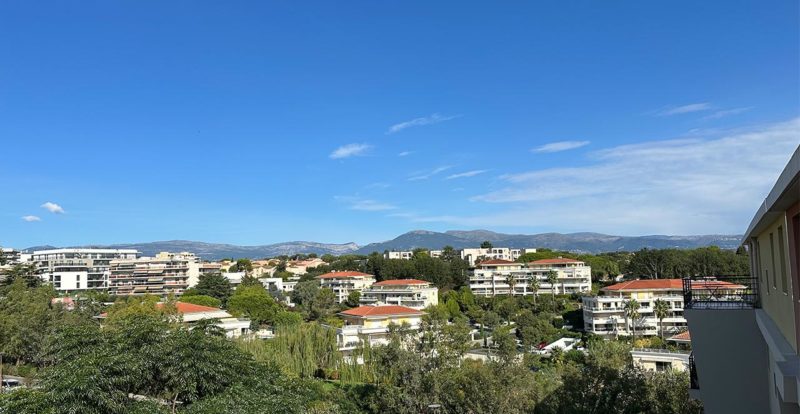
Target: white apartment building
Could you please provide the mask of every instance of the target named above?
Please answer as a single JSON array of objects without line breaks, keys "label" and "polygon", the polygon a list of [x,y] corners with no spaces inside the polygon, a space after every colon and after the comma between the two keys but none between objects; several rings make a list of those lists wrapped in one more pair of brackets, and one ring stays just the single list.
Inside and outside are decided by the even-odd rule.
[{"label": "white apartment building", "polygon": [[186,324],[191,328],[199,321],[206,319],[217,319],[217,326],[224,330],[227,337],[234,338],[251,333],[251,321],[248,319],[234,317],[226,311],[217,308],[187,303],[177,301],[175,305],[182,318],[182,322]]},{"label": "white apartment building", "polygon": [[389,340],[389,326],[393,324],[400,326],[404,325],[410,330],[418,330],[421,324],[421,318],[425,313],[419,310],[403,306],[362,306],[344,311],[338,314],[344,319],[344,326],[336,329],[337,340],[341,351],[346,353],[363,344],[376,345],[386,345]]},{"label": "white apartment building", "polygon": [[146,257],[130,259],[111,260],[108,284],[109,294],[122,296],[152,294],[165,296],[169,294],[180,295],[188,288],[196,285],[202,274],[219,272],[220,264],[203,262],[195,254],[187,252],[176,253],[160,252],[154,257]]},{"label": "white apartment building", "polygon": [[460,252],[461,258],[468,261],[470,267],[475,267],[478,259],[503,260],[512,261],[516,260],[525,253],[534,253],[538,250],[534,248],[513,248],[493,247],[491,248],[472,248],[462,249]]},{"label": "white apartment building", "polygon": [[384,255],[384,259],[396,259],[409,260],[413,258],[413,252],[411,251],[385,251],[383,257]]},{"label": "white apartment building", "polygon": [[671,351],[664,349],[634,348],[631,353],[633,364],[645,371],[657,372],[661,372],[670,370],[683,372],[689,370],[690,351]]},{"label": "white apartment building", "polygon": [[44,281],[51,283],[57,291],[103,290],[108,288],[111,261],[118,259],[130,260],[136,258],[139,253],[133,249],[104,249],[82,248],[67,248],[61,249],[34,251],[31,260],[35,264],[37,272]]},{"label": "white apartment building", "polygon": [[[683,284],[681,279],[656,279],[652,280],[633,280],[611,285],[600,290],[600,296],[583,296],[584,331],[607,337],[619,335],[631,336],[635,325],[636,336],[651,336],[660,334],[659,322],[654,313],[654,303],[658,298],[668,303],[669,309],[667,317],[662,320],[664,333],[675,333],[687,330],[687,323],[683,313],[684,305]],[[693,281],[693,289],[702,290],[712,287],[723,290],[742,288],[729,282],[707,280],[707,281]],[[624,308],[627,302],[634,299],[640,304],[639,319],[626,321]]]},{"label": "white apartment building", "polygon": [[298,276],[294,276],[285,280],[281,278],[261,278],[259,279],[265,288],[270,292],[279,292],[283,293],[285,303],[290,306],[295,306],[291,301],[291,293],[301,278]]},{"label": "white apartment building", "polygon": [[[545,259],[527,263],[518,263],[506,260],[496,259],[481,261],[471,273],[469,280],[470,288],[473,294],[481,296],[508,295],[508,294],[524,296],[534,294],[530,284],[534,279],[538,281],[539,287],[535,294],[563,294],[582,293],[591,291],[591,267],[580,261],[572,259],[558,258],[556,259]],[[547,275],[551,270],[557,273],[557,283],[551,286],[547,279]]]},{"label": "white apartment building", "polygon": [[387,280],[375,283],[370,287],[362,290],[360,302],[365,305],[398,305],[420,310],[432,305],[438,305],[438,289],[429,282],[415,279],[399,279],[395,280]]},{"label": "white apartment building", "polygon": [[373,275],[354,271],[341,271],[323,274],[317,277],[320,281],[321,288],[330,288],[334,292],[337,303],[342,303],[346,301],[350,293],[354,291],[361,291],[375,283],[375,279]]}]

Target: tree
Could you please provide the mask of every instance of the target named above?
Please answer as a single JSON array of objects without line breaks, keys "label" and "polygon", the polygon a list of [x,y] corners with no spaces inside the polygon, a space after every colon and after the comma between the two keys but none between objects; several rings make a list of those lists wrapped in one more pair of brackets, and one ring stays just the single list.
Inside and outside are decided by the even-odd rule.
[{"label": "tree", "polygon": [[220,273],[212,273],[208,274],[200,275],[198,283],[195,287],[197,294],[209,296],[219,299],[223,305],[225,304],[232,293],[232,287],[229,280]]},{"label": "tree", "polygon": [[511,273],[506,277],[506,283],[508,284],[509,288],[509,296],[513,296],[515,292],[516,282],[515,274]]},{"label": "tree", "polygon": [[16,264],[5,272],[5,278],[0,281],[1,286],[7,287],[13,284],[18,279],[22,280],[28,288],[35,288],[42,285],[42,280],[36,273],[35,265],[31,264]]},{"label": "tree", "polygon": [[534,308],[536,305],[537,297],[540,286],[540,281],[537,274],[531,273],[528,279],[528,286],[529,290],[533,293],[533,298]]},{"label": "tree", "polygon": [[242,258],[237,260],[229,269],[230,272],[245,272],[249,274],[253,269],[252,261],[246,258]]},{"label": "tree", "polygon": [[[626,328],[632,327],[632,339],[635,343],[636,335],[636,323],[640,316],[639,312],[640,306],[639,302],[634,298],[624,301],[624,313],[626,321]],[[628,322],[632,322],[632,324]]]},{"label": "tree", "polygon": [[220,308],[223,303],[218,299],[210,296],[204,295],[192,295],[188,296],[184,295],[180,297],[180,301],[182,302],[195,304],[203,306],[213,307]]},{"label": "tree", "polygon": [[493,244],[489,241],[483,241],[480,246],[480,248],[485,249],[489,249],[493,248]]},{"label": "tree", "polygon": [[360,303],[361,293],[360,291],[354,290],[348,294],[348,298],[346,299],[345,304],[348,308],[353,308],[359,306]]},{"label": "tree", "polygon": [[227,303],[227,308],[234,316],[244,316],[250,319],[255,326],[272,323],[276,314],[280,311],[281,307],[273,299],[263,286],[239,286],[236,291],[229,299]]},{"label": "tree", "polygon": [[660,336],[662,340],[664,339],[663,324],[663,319],[667,317],[670,309],[669,303],[666,301],[659,298],[655,300],[653,305],[654,313],[659,322],[659,328]]},{"label": "tree", "polygon": [[546,279],[549,284],[551,288],[551,293],[553,301],[555,301],[555,292],[557,288],[558,274],[558,272],[553,270],[549,270],[546,274]]},{"label": "tree", "polygon": [[263,285],[259,279],[255,277],[248,274],[242,278],[240,283],[239,286],[263,286]]}]

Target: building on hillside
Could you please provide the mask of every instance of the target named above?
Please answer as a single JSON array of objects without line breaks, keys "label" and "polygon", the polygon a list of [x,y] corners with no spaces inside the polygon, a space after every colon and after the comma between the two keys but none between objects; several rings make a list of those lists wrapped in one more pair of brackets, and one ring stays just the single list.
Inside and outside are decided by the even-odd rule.
[{"label": "building on hillside", "polygon": [[664,349],[635,348],[630,351],[634,366],[638,367],[645,371],[655,372],[674,371],[684,372],[689,369],[690,351],[672,351]]},{"label": "building on hillside", "polygon": [[[667,315],[661,322],[664,333],[675,333],[687,330],[687,324],[683,312],[684,307],[683,286],[681,279],[654,279],[652,280],[633,280],[612,285],[601,289],[599,296],[586,296],[582,297],[584,318],[584,330],[605,337],[621,335],[626,336],[632,335],[634,326],[638,336],[650,336],[660,334],[660,325],[654,311],[654,304],[657,299],[665,301],[669,307]],[[702,290],[709,286],[714,286],[733,293],[742,286],[722,281],[705,280],[693,282],[695,289]],[[625,304],[633,298],[639,303],[639,318],[635,320],[625,318]]]},{"label": "building on hillside", "polygon": [[691,332],[692,351],[690,394],[702,401],[706,413],[800,413],[800,355],[797,350],[800,343],[800,145],[755,214],[744,235],[742,243],[750,253],[751,275],[730,279],[731,282],[747,286],[735,294],[710,288],[702,292],[692,288],[691,280],[686,279],[684,285],[685,313]]},{"label": "building on hillside", "polygon": [[[481,261],[471,273],[469,279],[469,285],[473,294],[481,296],[507,295],[509,294],[522,296],[535,294],[562,294],[583,293],[591,291],[591,267],[580,261],[560,258],[542,260],[526,263],[520,263],[499,259]],[[547,277],[551,270],[557,273],[557,281],[552,287]],[[539,282],[538,290],[530,288],[534,279]]]},{"label": "building on hillside", "polygon": [[399,279],[397,280],[387,280],[375,283],[361,291],[361,303],[365,305],[393,305],[404,306],[415,309],[423,309],[429,306],[438,304],[438,289],[429,282],[415,279]]},{"label": "building on hillside", "polygon": [[45,282],[49,282],[57,291],[70,292],[89,290],[104,290],[108,288],[109,272],[111,261],[119,259],[127,260],[134,259],[138,256],[139,252],[132,249],[104,249],[82,248],[57,249],[34,251],[31,259],[36,268],[36,272]]},{"label": "building on hillside", "polygon": [[[177,312],[180,316],[182,322],[191,329],[200,321],[211,319],[216,320],[216,325],[224,331],[226,336],[230,338],[234,338],[251,333],[251,320],[242,318],[236,318],[227,312],[218,308],[188,303],[178,301],[174,303]],[[98,316],[101,321],[108,317],[107,313],[103,313]],[[157,307],[162,307],[164,303],[157,303]]]},{"label": "building on hillside", "polygon": [[294,306],[291,300],[291,293],[301,278],[298,276],[294,276],[285,280],[281,278],[261,278],[259,279],[267,291],[274,294],[278,292],[282,295],[284,303],[285,303],[289,306]]},{"label": "building on hillside", "polygon": [[376,345],[384,345],[388,343],[390,325],[403,326],[411,330],[418,330],[421,324],[422,317],[425,313],[419,310],[403,306],[386,305],[388,306],[362,306],[344,311],[338,314],[344,321],[344,326],[336,329],[337,341],[341,350],[346,353],[363,344]]},{"label": "building on hillside", "polygon": [[323,274],[317,277],[322,288],[329,288],[334,291],[336,303],[342,303],[346,301],[350,293],[356,291],[360,292],[364,289],[370,287],[376,281],[373,275],[355,271],[340,271]]},{"label": "building on hillside", "polygon": [[109,293],[115,295],[138,295],[151,294],[165,296],[169,294],[180,295],[187,289],[197,284],[200,275],[219,272],[220,266],[215,263],[202,262],[194,253],[184,252],[179,253],[161,252],[154,257],[145,257],[130,259],[122,259],[112,260],[110,264],[108,285]]},{"label": "building on hillside", "polygon": [[383,254],[384,259],[397,259],[408,260],[412,259],[414,255],[412,251],[387,251]]},{"label": "building on hillside", "polygon": [[521,256],[526,253],[535,253],[537,249],[531,248],[513,248],[494,247],[490,248],[468,248],[460,250],[461,258],[468,261],[470,267],[475,267],[479,259],[500,260],[515,261]]},{"label": "building on hillside", "polygon": [[237,286],[241,283],[243,278],[247,276],[247,274],[244,270],[239,272],[223,272],[222,275],[224,277],[229,281],[232,286]]},{"label": "building on hillside", "polygon": [[293,274],[297,276],[301,276],[308,273],[309,269],[315,268],[327,264],[322,259],[318,258],[311,258],[305,260],[289,261],[286,267],[286,271]]}]

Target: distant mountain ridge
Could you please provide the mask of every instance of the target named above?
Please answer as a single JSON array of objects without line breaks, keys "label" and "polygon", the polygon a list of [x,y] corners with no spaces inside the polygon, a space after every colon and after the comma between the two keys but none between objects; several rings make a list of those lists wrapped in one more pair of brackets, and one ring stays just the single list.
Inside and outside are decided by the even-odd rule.
[{"label": "distant mountain ridge", "polygon": [[[618,236],[595,233],[545,233],[532,235],[499,233],[486,230],[454,230],[443,232],[436,232],[424,230],[415,230],[403,234],[391,240],[360,246],[355,243],[332,244],[303,241],[297,241],[255,246],[242,246],[226,244],[179,240],[103,245],[71,246],[76,247],[114,248],[121,249],[136,249],[146,256],[152,256],[161,251],[179,252],[184,251],[192,252],[207,260],[216,260],[228,257],[243,258],[259,258],[302,253],[330,254],[337,255],[352,253],[366,254],[388,250],[411,250],[415,248],[439,249],[448,245],[457,249],[477,247],[484,241],[489,241],[498,247],[523,248],[527,247],[556,249],[582,253],[594,253],[620,251],[635,251],[644,248],[692,248],[715,245],[725,249],[735,249],[740,245],[741,235],[713,235],[679,236],[654,235],[642,236]],[[26,251],[58,248],[50,245],[30,247]]]},{"label": "distant mountain ridge", "polygon": [[530,235],[498,233],[486,230],[473,230],[469,231],[453,230],[441,233],[422,230],[415,230],[388,241],[369,244],[358,249],[356,253],[367,254],[375,251],[382,252],[386,250],[411,250],[415,248],[439,249],[447,245],[459,249],[478,246],[482,241],[490,241],[494,246],[520,248],[546,248],[570,251],[578,253],[594,253],[620,251],[635,251],[644,248],[692,248],[715,245],[725,249],[736,249],[741,243],[741,235],[713,235],[679,236],[656,235],[638,236],[618,236],[587,232],[566,234],[558,233],[546,233]]}]

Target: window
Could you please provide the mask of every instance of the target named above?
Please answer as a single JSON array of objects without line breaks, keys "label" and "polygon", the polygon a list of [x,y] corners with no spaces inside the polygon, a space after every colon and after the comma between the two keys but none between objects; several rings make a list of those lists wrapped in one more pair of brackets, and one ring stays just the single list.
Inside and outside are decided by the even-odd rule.
[{"label": "window", "polygon": [[786,255],[785,246],[782,227],[778,227],[777,232],[779,251],[779,256],[781,275],[781,286],[783,293],[788,294],[788,278],[786,266],[786,262],[787,258]]},{"label": "window", "polygon": [[772,279],[773,285],[773,289],[775,289],[777,284],[776,279],[777,278],[776,271],[775,250],[774,237],[774,233],[770,233],[769,235],[770,245],[770,250],[771,262],[773,273],[773,281]]},{"label": "window", "polygon": [[81,289],[81,285],[80,281],[77,281],[76,284],[76,289]]}]

